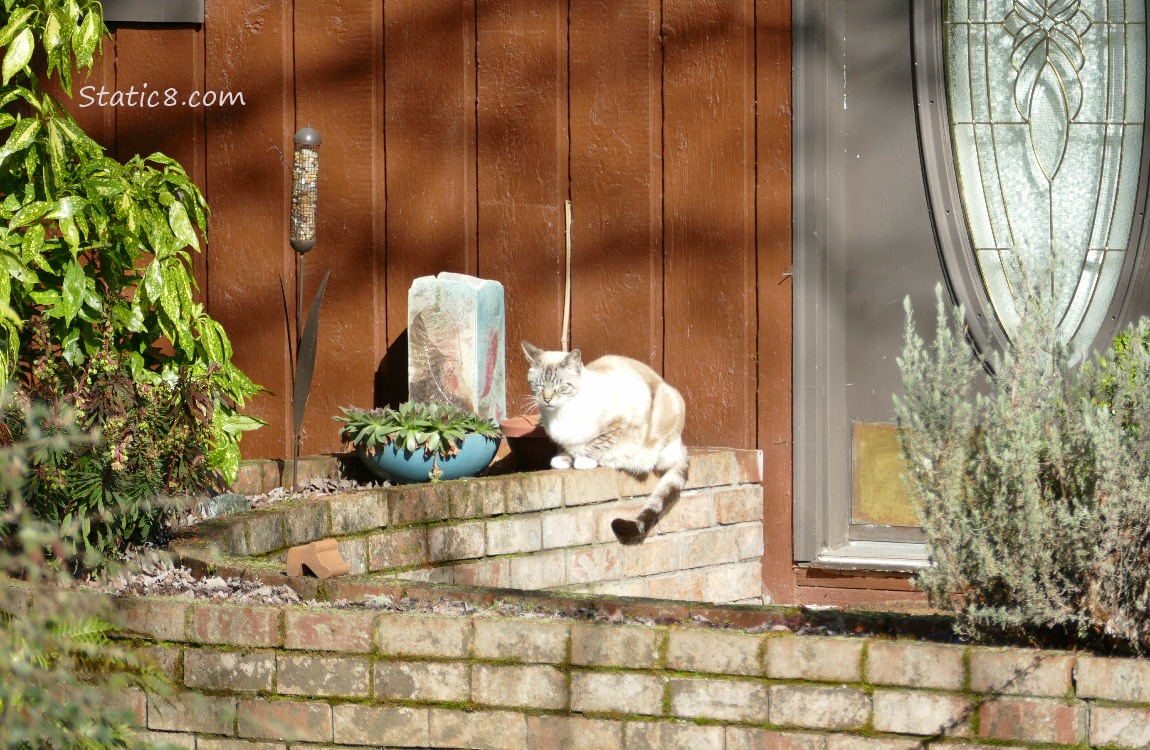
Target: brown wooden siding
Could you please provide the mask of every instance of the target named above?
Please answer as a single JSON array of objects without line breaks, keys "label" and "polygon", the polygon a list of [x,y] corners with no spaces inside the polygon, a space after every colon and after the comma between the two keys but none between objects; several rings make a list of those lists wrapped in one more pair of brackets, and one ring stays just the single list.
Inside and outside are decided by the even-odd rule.
[{"label": "brown wooden siding", "polygon": [[203,27],[120,27],[87,84],[123,91],[139,88],[243,92],[243,106],[76,110],[81,122],[121,157],[161,150],[180,159],[205,191],[212,207],[209,250],[196,262],[203,298],[233,339],[236,362],[270,391],[251,406],[270,425],[243,440],[247,457],[281,457],[291,453],[290,382],[279,278],[294,290],[296,263],[287,241],[292,133],[310,123],[322,133],[318,243],[305,260],[308,300],[325,270],[333,272],[322,314],[318,368],[304,426],[303,454],[338,450],[334,416],[339,405],[383,403],[406,396],[406,292],[415,277],[453,270],[499,280],[507,289],[508,407],[517,411],[527,396],[519,339],[557,348],[562,336],[566,199],[573,201],[571,342],[591,358],[611,351],[649,361],[683,391],[688,403],[688,443],[761,448],[766,457],[767,550],[763,576],[784,600],[794,595],[791,549],[791,94],[790,2],[783,0],[304,0],[273,2],[208,0]]}]

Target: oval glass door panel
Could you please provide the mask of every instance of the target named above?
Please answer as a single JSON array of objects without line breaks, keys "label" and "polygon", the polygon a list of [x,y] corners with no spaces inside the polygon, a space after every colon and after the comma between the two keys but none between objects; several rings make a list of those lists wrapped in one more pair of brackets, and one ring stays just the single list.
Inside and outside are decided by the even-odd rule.
[{"label": "oval glass door panel", "polygon": [[994,314],[1008,337],[1015,331],[1023,304],[1024,278],[1048,280],[1064,338],[1075,352],[1084,353],[1101,329],[1122,278],[1138,196],[1145,114],[1146,36],[1145,0],[950,0],[944,15],[945,74],[954,161],[959,191],[978,271]]}]

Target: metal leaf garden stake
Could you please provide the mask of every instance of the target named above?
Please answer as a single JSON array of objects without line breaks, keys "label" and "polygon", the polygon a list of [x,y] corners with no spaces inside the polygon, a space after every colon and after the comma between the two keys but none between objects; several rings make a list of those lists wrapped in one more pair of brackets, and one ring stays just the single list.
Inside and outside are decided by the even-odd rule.
[{"label": "metal leaf garden stake", "polygon": [[301,427],[312,381],[317,348],[319,311],[331,270],[325,273],[312,304],[305,325],[303,317],[304,256],[315,246],[318,181],[320,134],[310,126],[298,130],[294,138],[294,156],[292,178],[292,202],[290,232],[290,243],[297,255],[297,296],[294,350],[292,344],[292,328],[285,285],[281,276],[281,284],[288,337],[289,366],[292,372],[292,407],[293,426],[292,493],[298,491],[297,476]]}]

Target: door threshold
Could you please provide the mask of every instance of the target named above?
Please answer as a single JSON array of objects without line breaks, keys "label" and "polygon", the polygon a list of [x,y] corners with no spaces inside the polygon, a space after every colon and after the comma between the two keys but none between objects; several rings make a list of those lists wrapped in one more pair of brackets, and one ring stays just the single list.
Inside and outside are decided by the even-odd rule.
[{"label": "door threshold", "polygon": [[914,573],[929,567],[930,563],[926,545],[922,543],[874,541],[853,541],[821,550],[810,564],[810,568],[835,570],[897,572]]}]

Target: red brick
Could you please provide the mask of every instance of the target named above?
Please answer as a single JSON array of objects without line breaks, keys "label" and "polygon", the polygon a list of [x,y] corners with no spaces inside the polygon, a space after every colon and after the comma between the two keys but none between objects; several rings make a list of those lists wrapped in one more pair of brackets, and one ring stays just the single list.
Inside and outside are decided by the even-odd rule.
[{"label": "red brick", "polygon": [[1040,651],[975,649],[970,652],[970,687],[974,692],[990,694],[1059,697],[1067,695],[1071,688],[1071,677],[1074,664],[1074,657],[1062,654],[1052,654]]},{"label": "red brick", "polygon": [[371,651],[375,613],[351,611],[299,609],[288,609],[285,613],[285,647],[291,649],[298,649],[365,653]]},{"label": "red brick", "polygon": [[111,618],[114,625],[125,631],[163,641],[183,641],[187,639],[187,614],[190,604],[170,599],[142,598],[134,597],[118,597],[113,599]]},{"label": "red brick", "polygon": [[192,630],[194,640],[203,643],[227,644],[241,646],[276,646],[281,644],[280,625],[280,609],[272,607],[247,606],[228,604],[212,604],[208,605],[198,605],[194,608]]},{"label": "red brick", "polygon": [[505,711],[464,711],[432,708],[429,712],[430,746],[450,748],[470,748],[474,750],[523,750],[526,746],[526,718],[522,713]]},{"label": "red brick", "polygon": [[429,745],[427,709],[419,708],[351,705],[335,705],[333,709],[334,731],[334,741],[340,745],[359,745],[397,747],[425,747]]},{"label": "red brick", "polygon": [[782,732],[741,727],[727,726],[726,731],[726,750],[824,750],[825,740],[822,734]]},{"label": "red brick", "polygon": [[527,742],[526,747],[550,750],[620,750],[623,746],[623,726],[621,722],[560,715],[561,716],[527,716]]},{"label": "red brick", "polygon": [[252,692],[271,690],[276,669],[276,655],[271,652],[243,653],[231,651],[218,651],[207,649],[186,649],[184,656],[184,681],[188,687],[231,691]]},{"label": "red brick", "polygon": [[707,750],[722,748],[724,741],[724,728],[720,726],[698,726],[687,724],[647,723],[634,722],[626,724],[626,749],[631,750]]},{"label": "red brick", "polygon": [[161,731],[201,732],[211,734],[232,734],[236,713],[236,699],[231,697],[213,697],[191,692],[178,692],[162,696],[148,695],[148,728]]},{"label": "red brick", "polygon": [[1150,703],[1150,663],[1142,659],[1125,659],[1082,656],[1078,658],[1075,670],[1076,693],[1079,698],[1097,698],[1107,700],[1136,703]]},{"label": "red brick", "polygon": [[240,700],[238,711],[238,735],[245,738],[296,741],[331,742],[333,738],[332,707],[326,703],[287,701]]},{"label": "red brick", "polygon": [[981,737],[1002,740],[1013,740],[1059,744],[1074,744],[1080,741],[1083,727],[1079,720],[1080,707],[1062,701],[1020,698],[1003,698],[984,701],[979,708],[979,733]]},{"label": "red brick", "polygon": [[763,517],[763,501],[761,488],[743,487],[719,491],[714,495],[716,507],[716,514],[718,523],[726,525],[752,521],[761,521]]},{"label": "red brick", "polygon": [[1139,707],[1120,707],[1094,706],[1091,711],[1089,744],[1096,747],[1113,746],[1135,748],[1150,748],[1150,709]]}]

